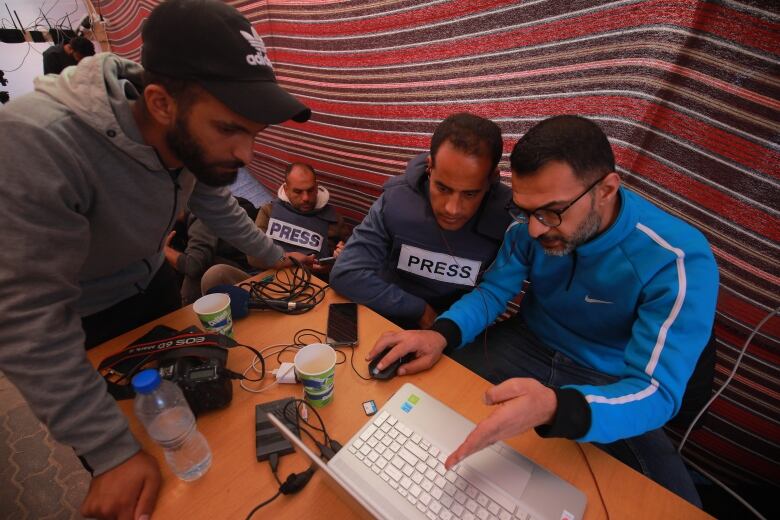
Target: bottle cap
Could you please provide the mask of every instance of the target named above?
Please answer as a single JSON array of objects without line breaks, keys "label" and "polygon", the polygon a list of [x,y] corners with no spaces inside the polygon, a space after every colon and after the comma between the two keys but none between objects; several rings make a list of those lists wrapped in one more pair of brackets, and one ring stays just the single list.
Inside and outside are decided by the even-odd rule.
[{"label": "bottle cap", "polygon": [[132,379],[132,385],[136,392],[142,394],[147,394],[152,392],[159,387],[161,380],[159,373],[156,369],[146,369],[136,374]]}]

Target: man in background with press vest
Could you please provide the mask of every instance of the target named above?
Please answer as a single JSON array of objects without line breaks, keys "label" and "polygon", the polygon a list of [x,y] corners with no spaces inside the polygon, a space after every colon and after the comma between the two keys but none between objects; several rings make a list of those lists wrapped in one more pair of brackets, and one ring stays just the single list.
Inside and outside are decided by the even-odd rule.
[{"label": "man in background with press vest", "polygon": [[[332,266],[332,263],[318,264],[318,259],[331,256],[338,256],[343,248],[347,232],[343,219],[329,202],[330,195],[327,189],[319,184],[314,169],[308,164],[296,162],[289,165],[285,171],[285,180],[278,190],[276,199],[264,205],[259,209],[255,221],[257,227],[261,230],[286,252],[303,254],[315,258],[311,271],[326,279]],[[222,263],[211,266],[203,276],[200,289],[203,295],[217,285],[240,283],[252,274],[230,264]]]},{"label": "man in background with press vest", "polygon": [[[347,232],[343,219],[329,202],[330,195],[327,189],[318,182],[316,173],[310,165],[302,163],[291,163],[285,171],[285,180],[278,190],[277,199],[261,207],[256,219],[256,225],[286,251],[313,254],[318,258],[333,256],[335,252],[343,247]],[[312,271],[322,273],[331,270],[329,265],[319,266],[315,263]]]}]

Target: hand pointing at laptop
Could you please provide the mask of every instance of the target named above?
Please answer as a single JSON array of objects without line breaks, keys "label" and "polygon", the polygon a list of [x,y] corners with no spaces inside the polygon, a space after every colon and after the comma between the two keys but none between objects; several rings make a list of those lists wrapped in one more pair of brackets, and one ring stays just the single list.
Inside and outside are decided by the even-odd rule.
[{"label": "hand pointing at laptop", "polygon": [[531,378],[512,378],[487,390],[484,396],[485,403],[496,407],[489,417],[480,422],[464,441],[445,461],[445,467],[449,469],[468,456],[497,442],[520,434],[534,427],[551,422],[557,408],[557,399],[554,391]]},{"label": "hand pointing at laptop", "polygon": [[[484,396],[484,403],[496,407],[488,418],[480,422],[459,447],[450,455],[445,464],[447,470],[468,456],[489,446],[494,443],[520,434],[534,427],[551,422],[557,408],[557,400],[555,392],[550,388],[531,378],[512,378],[488,389]],[[411,331],[387,332],[381,336],[367,356],[367,360],[375,357],[390,348],[376,367],[382,370],[403,356],[410,355],[414,356],[412,361],[402,365],[398,370],[398,375],[409,375],[429,369],[439,360],[446,345],[446,341],[442,335],[434,331],[409,330]]]}]

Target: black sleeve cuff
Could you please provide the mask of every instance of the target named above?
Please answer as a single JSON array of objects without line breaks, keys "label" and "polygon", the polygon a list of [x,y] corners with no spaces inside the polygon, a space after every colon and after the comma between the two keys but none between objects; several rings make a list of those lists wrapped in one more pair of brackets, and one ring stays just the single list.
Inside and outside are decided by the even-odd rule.
[{"label": "black sleeve cuff", "polygon": [[462,341],[461,332],[457,324],[453,321],[449,319],[444,318],[442,319],[437,319],[432,326],[430,330],[440,333],[444,337],[447,342],[447,347],[457,348]]},{"label": "black sleeve cuff", "polygon": [[589,431],[591,424],[591,410],[584,396],[577,390],[570,388],[559,388],[554,389],[557,399],[557,409],[551,424],[540,425],[535,428],[536,433],[542,438],[561,437],[571,439],[577,439],[582,437]]}]

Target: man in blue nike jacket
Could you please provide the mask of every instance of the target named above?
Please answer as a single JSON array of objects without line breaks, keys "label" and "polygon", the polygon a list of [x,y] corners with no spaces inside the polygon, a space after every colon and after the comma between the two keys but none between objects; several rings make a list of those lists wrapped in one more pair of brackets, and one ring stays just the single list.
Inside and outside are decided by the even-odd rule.
[{"label": "man in blue nike jacket", "polygon": [[501,439],[517,435],[533,427],[542,437],[562,437],[593,443],[694,504],[702,505],[681,459],[661,428],[679,411],[686,385],[712,332],[719,276],[710,247],[701,232],[622,187],[608,140],[600,128],[590,120],[575,116],[558,116],[540,122],[521,138],[511,154],[513,199],[508,208],[515,221],[507,230],[500,252],[480,284],[437,319],[431,330],[385,333],[369,354],[369,358],[395,344],[379,368],[412,351],[416,357],[398,371],[406,375],[432,367],[447,346],[464,347],[492,323],[526,280],[530,282],[519,315],[489,329],[487,360],[478,347],[466,347],[450,355],[495,384],[485,395],[486,404],[501,405],[471,433],[447,461],[447,467]]}]

